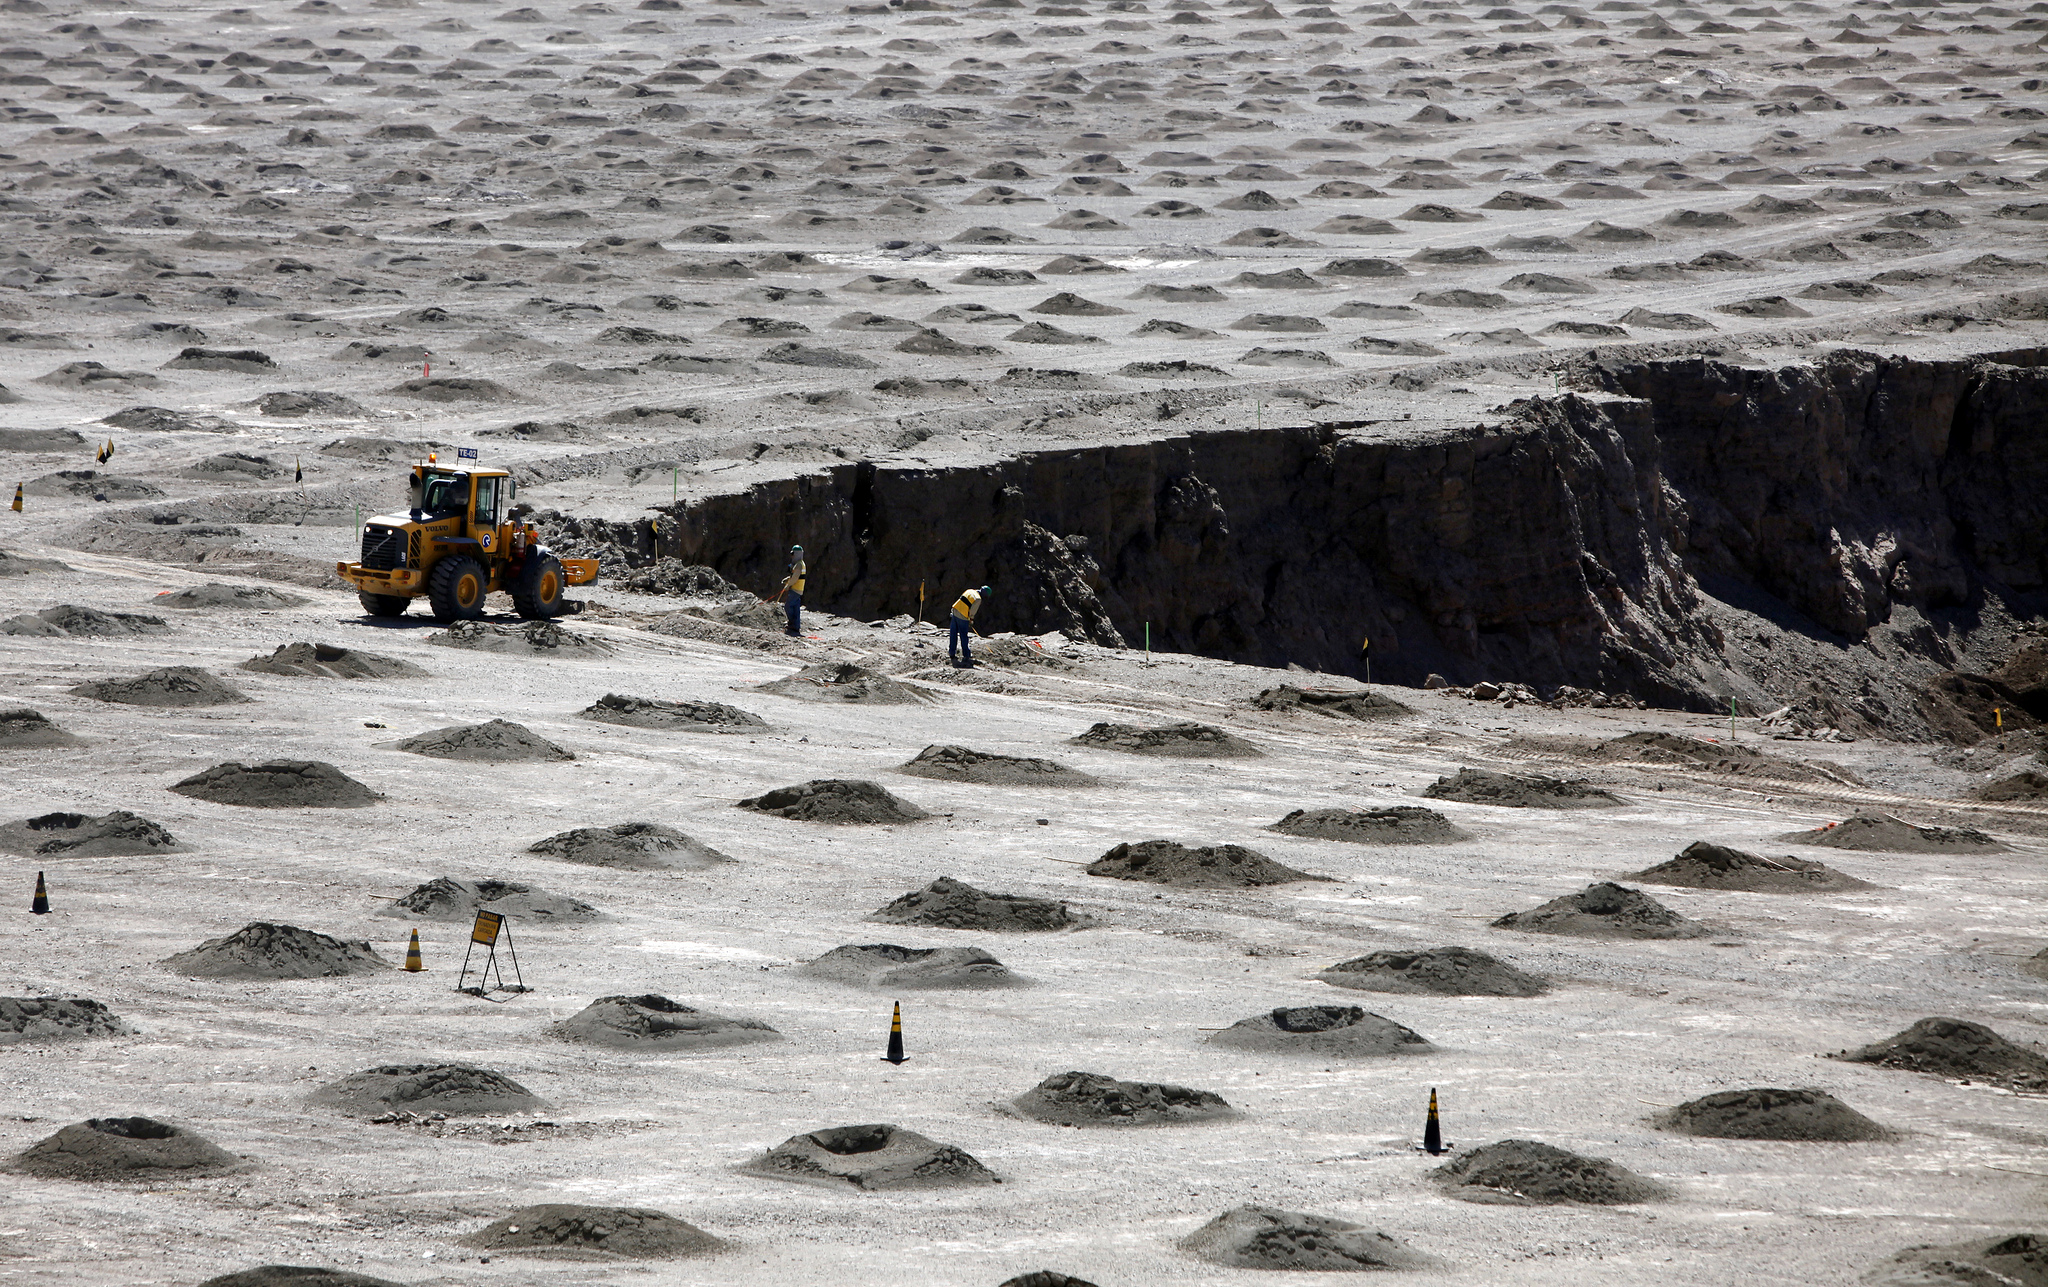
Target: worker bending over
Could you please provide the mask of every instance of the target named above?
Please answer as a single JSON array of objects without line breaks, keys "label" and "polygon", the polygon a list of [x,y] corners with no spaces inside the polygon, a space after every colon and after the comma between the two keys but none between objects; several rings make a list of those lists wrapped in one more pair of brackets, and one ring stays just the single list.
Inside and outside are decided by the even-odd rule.
[{"label": "worker bending over", "polygon": [[973,629],[973,620],[984,596],[990,592],[990,588],[985,585],[977,589],[966,589],[952,606],[949,639],[949,657],[956,668],[971,668],[975,665],[969,644]]},{"label": "worker bending over", "polygon": [[801,616],[802,596],[805,585],[806,569],[803,547],[793,544],[790,550],[790,571],[782,586],[782,593],[786,594],[785,607],[787,622],[786,634],[798,637],[801,633]]}]

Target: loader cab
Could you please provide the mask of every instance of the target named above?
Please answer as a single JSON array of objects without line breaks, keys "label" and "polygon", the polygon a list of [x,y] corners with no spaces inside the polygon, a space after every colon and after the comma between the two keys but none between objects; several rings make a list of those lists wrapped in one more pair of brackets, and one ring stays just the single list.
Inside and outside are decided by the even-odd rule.
[{"label": "loader cab", "polygon": [[451,517],[466,518],[465,528],[472,532],[493,530],[501,524],[503,512],[509,509],[514,488],[511,478],[501,471],[473,472],[447,470],[428,465],[414,469],[410,486],[409,506],[416,521],[430,521]]}]

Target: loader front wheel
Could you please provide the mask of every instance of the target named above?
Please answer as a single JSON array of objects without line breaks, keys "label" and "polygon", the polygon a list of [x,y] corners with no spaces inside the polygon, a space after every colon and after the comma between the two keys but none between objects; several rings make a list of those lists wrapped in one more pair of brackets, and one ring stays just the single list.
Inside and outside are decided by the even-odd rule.
[{"label": "loader front wheel", "polygon": [[365,612],[372,617],[393,618],[405,615],[410,604],[410,598],[403,596],[384,595],[363,591],[359,593],[359,600]]},{"label": "loader front wheel", "polygon": [[485,569],[477,560],[461,555],[453,555],[438,561],[429,577],[429,594],[434,618],[442,623],[479,618],[483,615],[489,580]]},{"label": "loader front wheel", "polygon": [[551,556],[530,557],[511,590],[518,614],[523,618],[545,620],[562,615],[564,607],[565,570],[559,560]]}]

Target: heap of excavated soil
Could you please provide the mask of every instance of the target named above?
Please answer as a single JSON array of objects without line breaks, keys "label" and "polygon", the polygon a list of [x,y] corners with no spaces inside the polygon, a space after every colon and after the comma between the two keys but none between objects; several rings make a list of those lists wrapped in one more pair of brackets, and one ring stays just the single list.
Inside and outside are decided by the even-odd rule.
[{"label": "heap of excavated soil", "polygon": [[84,745],[84,740],[58,727],[39,712],[29,708],[0,709],[0,749],[28,749],[66,747]]},{"label": "heap of excavated soil", "polygon": [[1703,937],[1712,932],[1707,926],[1680,915],[1640,892],[1608,882],[1598,882],[1575,894],[1563,896],[1526,912],[1510,913],[1490,922],[1493,927],[1536,933],[1641,939],[1683,939]]},{"label": "heap of excavated soil", "polygon": [[858,780],[818,779],[738,801],[740,808],[794,820],[839,824],[890,824],[907,823],[931,817],[930,813],[894,795],[876,783]]},{"label": "heap of excavated soil", "polygon": [[855,985],[887,990],[908,989],[987,988],[1024,986],[1026,981],[1014,974],[989,952],[977,947],[916,949],[890,944],[842,945],[805,964],[802,968],[807,975]]},{"label": "heap of excavated soil", "polygon": [[176,783],[168,789],[185,796],[220,804],[262,808],[363,808],[385,797],[346,775],[329,763],[310,761],[274,760],[252,765],[229,761]]},{"label": "heap of excavated soil", "polygon": [[0,550],[0,577],[22,576],[40,573],[73,571],[70,566],[56,560],[17,555],[9,551]]},{"label": "heap of excavated soil", "polygon": [[445,1114],[449,1116],[499,1114],[532,1111],[543,1107],[543,1102],[520,1084],[499,1072],[464,1064],[400,1064],[375,1067],[349,1075],[318,1088],[309,1098],[310,1103],[339,1110],[350,1115],[369,1115],[392,1111]]},{"label": "heap of excavated soil", "polygon": [[1453,825],[1441,813],[1418,806],[1395,806],[1365,810],[1334,808],[1293,811],[1266,829],[1285,835],[1356,843],[1397,845],[1454,843],[1471,839],[1471,834]]},{"label": "heap of excavated soil", "polygon": [[660,823],[628,822],[604,827],[580,828],[550,836],[535,843],[526,851],[580,864],[619,869],[644,870],[699,870],[735,860],[672,827]]},{"label": "heap of excavated soil", "polygon": [[635,727],[668,730],[736,730],[768,728],[767,722],[747,711],[722,703],[703,701],[673,702],[649,698],[607,694],[579,714],[584,718],[595,721]]},{"label": "heap of excavated soil", "polygon": [[1791,782],[1836,782],[1859,785],[1861,780],[1841,766],[1810,764],[1731,743],[1714,742],[1668,731],[1642,730],[1602,742],[1590,752],[1590,758],[1612,762],[1641,762],[1704,771],[1722,775]]},{"label": "heap of excavated soil", "polygon": [[1414,714],[1413,708],[1386,696],[1369,691],[1348,691],[1306,690],[1290,685],[1282,685],[1262,691],[1250,701],[1255,708],[1271,711],[1309,711],[1367,721],[1397,718]]},{"label": "heap of excavated soil", "polygon": [[1787,1089],[1759,1088],[1714,1093],[1653,1116],[1651,1124],[1676,1133],[1711,1138],[1843,1142],[1888,1140],[1894,1134],[1818,1088]]},{"label": "heap of excavated soil", "polygon": [[1342,1219],[1249,1204],[1228,1210],[1181,1241],[1180,1246],[1205,1261],[1240,1269],[1321,1272],[1416,1270],[1431,1268],[1437,1263],[1388,1234]]},{"label": "heap of excavated soil", "polygon": [[2026,960],[2018,967],[2022,972],[2044,979],[2048,979],[2048,947]]},{"label": "heap of excavated soil", "polygon": [[1004,1281],[997,1287],[1098,1287],[1093,1282],[1052,1270],[1037,1270],[1013,1277]]},{"label": "heap of excavated soil", "polygon": [[469,620],[455,622],[446,629],[427,636],[425,643],[508,655],[559,658],[568,657],[603,657],[614,651],[609,643],[569,631],[553,621],[533,621],[518,625]]},{"label": "heap of excavated soil", "polygon": [[309,603],[310,599],[265,586],[206,583],[201,585],[161,593],[151,600],[150,606],[183,609],[198,609],[220,607],[252,609],[273,609],[299,606]]},{"label": "heap of excavated soil", "polygon": [[1691,844],[1670,861],[1630,874],[1629,878],[1678,887],[1768,893],[1842,892],[1873,889],[1877,886],[1846,875],[1820,862],[1788,856],[1769,858],[1702,841]]},{"label": "heap of excavated soil", "polygon": [[1619,806],[1627,802],[1610,793],[1582,782],[1539,777],[1518,777],[1464,767],[1456,775],[1439,779],[1423,792],[1431,798],[1504,807],[1565,809]]},{"label": "heap of excavated soil", "polygon": [[1875,852],[1904,853],[1987,853],[2008,851],[2008,847],[1985,833],[1969,828],[1917,827],[1880,812],[1857,813],[1843,822],[1778,837],[1785,842]]},{"label": "heap of excavated soil", "polygon": [[778,1030],[754,1020],[729,1017],[697,1009],[656,993],[634,996],[618,995],[599,998],[574,1015],[549,1027],[552,1034],[567,1040],[644,1053],[676,1053],[729,1047],[782,1039]]},{"label": "heap of excavated soil", "polygon": [[484,724],[448,726],[403,739],[392,744],[396,749],[428,757],[488,763],[539,761],[568,761],[576,758],[571,752],[534,733],[523,725],[494,718]]},{"label": "heap of excavated soil", "polygon": [[1639,1175],[1607,1159],[1585,1156],[1535,1141],[1510,1139],[1477,1148],[1430,1172],[1430,1178],[1444,1187],[1449,1195],[1471,1202],[1529,1205],[1581,1204],[1611,1206],[1662,1200],[1673,1195],[1668,1186]]},{"label": "heap of excavated soil", "polygon": [[2000,1234],[1959,1244],[1911,1246],[1895,1254],[1889,1261],[1868,1272],[1864,1280],[1871,1287],[2041,1287],[2048,1282],[2048,1233]]},{"label": "heap of excavated soil", "polygon": [[392,967],[365,942],[351,943],[299,927],[256,921],[227,936],[204,941],[194,948],[167,958],[160,963],[175,972],[197,978],[265,980],[332,977],[367,973]]},{"label": "heap of excavated soil", "polygon": [[893,1125],[869,1124],[824,1129],[794,1136],[740,1167],[740,1171],[766,1177],[838,1185],[849,1184],[864,1190],[947,1188],[1000,1183],[1001,1179],[965,1151]]},{"label": "heap of excavated soil", "polygon": [[1004,932],[1049,931],[1080,927],[1092,923],[1086,916],[1073,912],[1065,902],[1015,895],[988,893],[949,877],[942,877],[923,889],[906,894],[877,910],[868,919],[881,922],[942,928]]},{"label": "heap of excavated soil", "polygon": [[37,1176],[70,1180],[159,1179],[166,1173],[189,1174],[215,1173],[241,1166],[241,1160],[188,1129],[142,1117],[93,1119],[69,1125],[31,1146],[15,1158],[19,1168]]},{"label": "heap of excavated soil", "polygon": [[113,637],[169,634],[171,628],[162,618],[140,613],[109,612],[74,604],[58,604],[31,614],[14,617],[0,623],[0,632],[8,635]]},{"label": "heap of excavated soil", "polygon": [[1241,1020],[1209,1038],[1211,1044],[1253,1051],[1310,1054],[1327,1057],[1359,1057],[1427,1053],[1436,1049],[1427,1039],[1403,1025],[1358,1007],[1336,1006],[1283,1007]]},{"label": "heap of excavated soil", "polygon": [[600,919],[603,914],[590,905],[570,897],[553,894],[524,883],[488,878],[470,880],[442,877],[426,882],[376,914],[407,919],[458,922],[472,921],[480,908],[512,918],[538,922],[579,922]]},{"label": "heap of excavated soil", "polygon": [[752,690],[803,700],[854,704],[899,705],[923,703],[937,700],[927,690],[901,683],[887,676],[852,663],[828,662],[805,667],[793,675],[754,686]]},{"label": "heap of excavated soil", "polygon": [[119,677],[79,684],[69,690],[72,694],[120,704],[166,708],[205,707],[252,701],[247,695],[209,672],[193,666],[170,666],[129,677]]},{"label": "heap of excavated soil", "polygon": [[1168,1084],[1123,1081],[1101,1074],[1072,1071],[1050,1076],[1030,1090],[1008,1102],[1007,1108],[1022,1116],[1047,1123],[1077,1127],[1120,1127],[1199,1123],[1230,1119],[1239,1115],[1219,1094]]},{"label": "heap of excavated soil", "polygon": [[550,1203],[524,1207],[460,1240],[463,1245],[486,1250],[578,1260],[653,1260],[700,1256],[726,1249],[730,1244],[678,1218],[650,1209]]},{"label": "heap of excavated soil", "polygon": [[1099,785],[1101,779],[1049,760],[1001,755],[953,745],[934,745],[927,747],[912,760],[901,766],[899,771],[909,775],[943,781],[1012,787],[1083,787]]},{"label": "heap of excavated soil", "polygon": [[426,669],[402,660],[321,643],[295,642],[278,646],[271,655],[254,657],[238,666],[245,671],[288,676],[346,679],[422,678],[431,675]]},{"label": "heap of excavated soil", "polygon": [[1449,946],[1425,950],[1382,950],[1338,963],[1320,972],[1316,977],[1331,985],[1349,989],[1391,993],[1531,997],[1548,992],[1548,983],[1483,952],[1461,947]]},{"label": "heap of excavated soil", "polygon": [[180,848],[175,838],[162,826],[130,812],[119,810],[96,817],[66,812],[49,813],[0,826],[0,848],[10,852],[47,857],[72,858],[145,855],[172,852]]},{"label": "heap of excavated soil", "polygon": [[321,1267],[270,1265],[233,1272],[206,1280],[198,1287],[407,1287],[406,1284],[347,1271]]},{"label": "heap of excavated soil", "polygon": [[130,1034],[135,1030],[113,1014],[103,1003],[85,998],[29,997],[0,997],[0,1046],[20,1043],[85,1038],[104,1038]]},{"label": "heap of excavated soil", "polygon": [[1923,1019],[1890,1038],[1828,1057],[1842,1060],[1926,1073],[1948,1078],[1987,1082],[2025,1091],[2048,1090],[2048,1056],[2008,1040],[1984,1025],[1952,1018],[1932,1017]]},{"label": "heap of excavated soil", "polygon": [[1120,843],[1085,868],[1088,875],[1188,888],[1235,889],[1259,887],[1299,881],[1327,881],[1332,878],[1303,873],[1272,860],[1247,847],[1232,844],[1192,848],[1167,840]]},{"label": "heap of excavated soil", "polygon": [[1217,728],[1197,723],[1182,723],[1153,728],[1102,722],[1069,740],[1069,744],[1136,754],[1167,757],[1208,758],[1246,758],[1263,756],[1263,752],[1253,743]]},{"label": "heap of excavated soil", "polygon": [[2048,799],[2048,773],[2029,769],[1980,787],[1974,793],[1975,798],[1989,802],[2032,802]]}]

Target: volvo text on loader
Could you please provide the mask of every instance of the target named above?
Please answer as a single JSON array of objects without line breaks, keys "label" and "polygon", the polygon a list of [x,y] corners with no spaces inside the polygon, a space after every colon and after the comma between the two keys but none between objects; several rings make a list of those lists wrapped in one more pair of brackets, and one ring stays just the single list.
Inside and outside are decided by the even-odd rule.
[{"label": "volvo text on loader", "polygon": [[487,592],[509,591],[520,617],[550,619],[565,612],[564,586],[592,583],[599,573],[597,559],[560,559],[539,542],[535,528],[507,517],[515,485],[506,470],[445,467],[430,459],[412,469],[408,514],[375,516],[364,525],[359,563],[337,563],[337,575],[358,587],[360,601],[370,616],[403,616],[414,597],[428,597],[435,620],[445,622],[482,617]]}]

